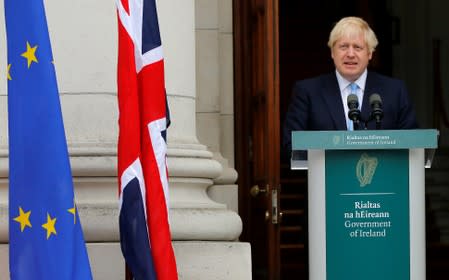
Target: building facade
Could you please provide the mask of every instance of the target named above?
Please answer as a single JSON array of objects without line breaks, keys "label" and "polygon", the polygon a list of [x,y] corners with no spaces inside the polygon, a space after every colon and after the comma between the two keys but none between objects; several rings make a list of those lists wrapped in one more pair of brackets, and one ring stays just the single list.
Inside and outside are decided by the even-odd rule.
[{"label": "building facade", "polygon": [[[233,68],[232,0],[171,0],[157,1],[165,64],[166,87],[171,117],[171,125],[168,130],[168,162],[170,193],[170,218],[172,237],[180,279],[251,279],[251,259],[250,244],[238,241],[242,230],[242,222],[238,214],[238,204],[237,173],[234,168]],[[65,1],[45,1],[47,18],[52,45],[75,189],[76,200],[87,244],[94,279],[125,279],[125,264],[120,251],[118,224],[117,148],[118,116],[116,76],[117,54],[117,19],[114,1],[92,1],[82,0],[73,2]],[[8,170],[6,40],[3,13],[0,14],[0,135],[0,278],[7,274],[8,266]],[[3,1],[0,5],[3,11]]]}]

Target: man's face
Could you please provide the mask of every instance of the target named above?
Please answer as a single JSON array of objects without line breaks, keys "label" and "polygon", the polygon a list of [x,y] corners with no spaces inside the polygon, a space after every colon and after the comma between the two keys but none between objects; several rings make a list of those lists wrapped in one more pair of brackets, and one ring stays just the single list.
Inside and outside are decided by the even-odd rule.
[{"label": "man's face", "polygon": [[358,36],[343,37],[337,40],[332,48],[331,53],[335,66],[337,70],[343,77],[349,81],[355,81],[364,71],[367,67],[372,54],[369,50],[367,45],[362,34],[356,35]]}]

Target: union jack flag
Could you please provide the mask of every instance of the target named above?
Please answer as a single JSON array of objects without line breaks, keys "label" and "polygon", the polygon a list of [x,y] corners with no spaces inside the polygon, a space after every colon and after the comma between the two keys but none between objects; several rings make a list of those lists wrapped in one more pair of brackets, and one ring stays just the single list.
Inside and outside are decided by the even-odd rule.
[{"label": "union jack flag", "polygon": [[168,180],[166,160],[166,129],[168,122],[168,113],[164,77],[164,63],[155,0],[117,0],[118,24],[118,94],[119,116],[118,161],[118,171],[120,198],[120,214],[119,221],[122,252],[135,279],[149,279],[168,280],[177,279],[176,263],[172,245],[168,217]]}]

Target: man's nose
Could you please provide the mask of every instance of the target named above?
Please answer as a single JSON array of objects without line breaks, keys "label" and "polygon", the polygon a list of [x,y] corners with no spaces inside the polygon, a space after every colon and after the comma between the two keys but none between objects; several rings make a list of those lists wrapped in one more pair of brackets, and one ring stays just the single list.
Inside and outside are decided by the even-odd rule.
[{"label": "man's nose", "polygon": [[351,46],[350,46],[347,51],[347,55],[350,56],[354,56],[355,52],[354,48]]}]

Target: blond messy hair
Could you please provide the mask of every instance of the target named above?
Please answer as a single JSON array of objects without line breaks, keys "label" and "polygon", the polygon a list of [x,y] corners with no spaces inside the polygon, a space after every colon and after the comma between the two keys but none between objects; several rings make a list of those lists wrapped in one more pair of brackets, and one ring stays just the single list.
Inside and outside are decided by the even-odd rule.
[{"label": "blond messy hair", "polygon": [[378,44],[378,41],[375,34],[366,21],[361,18],[357,17],[346,17],[338,21],[332,30],[329,37],[328,45],[330,49],[335,45],[336,41],[343,37],[350,37],[357,36],[361,34],[363,35],[366,43],[370,52],[373,53]]}]

